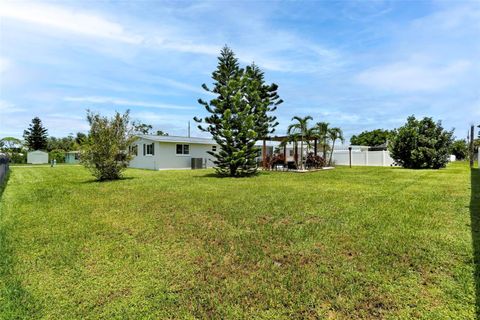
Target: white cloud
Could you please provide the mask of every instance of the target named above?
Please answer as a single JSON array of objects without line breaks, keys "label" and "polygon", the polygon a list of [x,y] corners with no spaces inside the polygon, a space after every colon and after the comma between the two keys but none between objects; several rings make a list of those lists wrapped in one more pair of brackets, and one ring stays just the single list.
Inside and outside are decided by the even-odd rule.
[{"label": "white cloud", "polygon": [[26,111],[26,109],[15,106],[15,105],[4,100],[0,100],[0,113],[5,115],[6,114],[16,113]]},{"label": "white cloud", "polygon": [[380,89],[395,91],[437,91],[456,83],[466,72],[471,64],[470,62],[462,60],[456,61],[444,66],[435,65],[422,61],[408,60],[372,68],[362,72],[356,76],[356,80],[361,84]]},{"label": "white cloud", "polygon": [[135,101],[124,99],[117,98],[113,97],[106,97],[91,96],[87,97],[65,97],[63,100],[73,102],[82,102],[100,104],[109,104],[127,106],[134,107],[134,106],[150,108],[167,109],[181,110],[185,110],[196,109],[191,106],[183,106],[168,104],[156,103],[141,101]]},{"label": "white cloud", "polygon": [[50,5],[13,2],[5,2],[0,2],[0,17],[20,20],[24,22],[43,25],[54,29],[58,31],[65,31],[95,37],[106,38],[129,43],[138,43],[142,40],[139,36],[127,33],[121,25],[94,14],[75,11],[70,9]]}]

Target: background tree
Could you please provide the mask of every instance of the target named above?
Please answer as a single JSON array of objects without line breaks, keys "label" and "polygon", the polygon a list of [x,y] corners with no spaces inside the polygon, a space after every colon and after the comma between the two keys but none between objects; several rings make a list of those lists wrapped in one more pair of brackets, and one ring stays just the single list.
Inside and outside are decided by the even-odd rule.
[{"label": "background tree", "polygon": [[87,110],[87,119],[90,125],[90,128],[87,141],[82,146],[80,161],[85,167],[89,169],[98,180],[112,180],[121,178],[122,173],[127,167],[132,157],[129,151],[129,147],[136,139],[132,134],[133,130],[130,125],[128,109],[123,115],[117,112],[113,118],[103,117],[96,113]]},{"label": "background tree", "polygon": [[463,160],[467,158],[468,156],[468,145],[466,141],[467,140],[457,140],[452,143],[452,144],[450,152],[455,156],[457,160]]},{"label": "background tree", "polygon": [[53,137],[48,137],[47,140],[47,146],[46,150],[50,152],[54,150],[61,151],[72,151],[77,149],[77,147],[75,139],[73,136],[69,136],[65,137],[59,137],[61,138]]},{"label": "background tree", "polygon": [[138,134],[142,134],[146,135],[150,134],[152,129],[153,129],[152,125],[145,124],[138,121],[134,121],[132,124],[133,129],[134,133]]},{"label": "background tree", "polygon": [[329,148],[329,133],[328,135],[329,129],[329,123],[325,122],[317,122],[314,127],[317,133],[317,136],[320,142],[320,147],[321,145],[323,156],[323,160],[324,158],[326,162],[327,152]]},{"label": "background tree", "polygon": [[198,129],[210,133],[221,149],[216,152],[208,152],[214,157],[215,169],[220,175],[241,176],[254,174],[257,170],[256,161],[260,149],[255,146],[256,141],[267,132],[272,132],[271,128],[275,126],[274,117],[269,116],[267,112],[274,110],[275,106],[279,101],[276,94],[277,87],[272,85],[268,87],[263,83],[263,73],[252,66],[246,71],[239,66],[238,60],[231,49],[224,47],[221,51],[218,61],[217,68],[212,74],[213,84],[213,89],[209,89],[205,84],[201,85],[206,91],[216,96],[208,102],[201,99],[197,100],[210,115],[202,119],[195,117],[194,120],[199,124]]},{"label": "background tree", "polygon": [[32,150],[45,150],[47,147],[47,129],[43,127],[41,120],[36,116],[32,121],[32,122],[29,126],[29,128],[25,130],[23,136],[25,140],[25,143],[28,148]]},{"label": "background tree", "polygon": [[376,129],[371,131],[365,131],[361,132],[358,136],[354,135],[351,137],[350,142],[352,145],[371,146],[378,146],[386,144],[393,134],[391,130]]},{"label": "background tree", "polygon": [[314,119],[310,116],[306,116],[302,118],[303,117],[294,116],[291,121],[296,121],[296,123],[294,123],[288,126],[287,130],[287,134],[290,136],[295,135],[297,134],[300,138],[300,168],[304,170],[304,163],[303,158],[304,160],[303,145],[304,141],[309,131],[308,122],[309,120],[313,120]]},{"label": "background tree", "polygon": [[2,150],[3,151],[8,153],[9,152],[10,152],[21,149],[23,145],[21,140],[17,138],[13,137],[5,137],[0,140],[0,146]]},{"label": "background tree", "polygon": [[329,138],[332,142],[332,146],[329,159],[328,165],[331,166],[334,149],[336,140],[340,140],[343,144],[345,140],[343,136],[343,132],[340,128],[336,127],[328,129],[328,134]]},{"label": "background tree", "polygon": [[166,136],[170,135],[168,133],[161,130],[157,130],[156,133],[157,136]]},{"label": "background tree", "polygon": [[26,151],[24,147],[23,141],[14,137],[5,137],[0,140],[0,150],[5,153],[9,156],[9,161],[12,163],[26,163]]},{"label": "background tree", "polygon": [[76,147],[78,148],[83,145],[86,141],[87,139],[87,135],[81,132],[77,132],[76,137],[75,135],[75,139]]},{"label": "background tree", "polygon": [[264,138],[275,131],[275,127],[279,124],[276,117],[272,114],[283,101],[277,93],[278,87],[275,83],[270,84],[266,84],[264,78],[264,74],[259,67],[253,63],[245,68],[245,81],[246,97],[247,103],[251,106],[252,111],[255,115],[255,130],[259,138]]},{"label": "background tree", "polygon": [[409,116],[405,125],[395,130],[392,140],[390,141],[389,148],[392,158],[400,165],[405,168],[419,169],[424,168],[438,169],[446,166],[448,162],[451,147],[453,140],[453,131],[447,131],[443,129],[440,121],[435,123],[432,118],[426,117],[421,120],[417,120],[414,116]]}]

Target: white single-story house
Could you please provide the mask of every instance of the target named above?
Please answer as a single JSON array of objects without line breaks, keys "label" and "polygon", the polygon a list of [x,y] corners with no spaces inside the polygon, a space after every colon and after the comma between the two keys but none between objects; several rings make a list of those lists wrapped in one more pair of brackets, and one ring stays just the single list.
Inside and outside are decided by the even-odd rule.
[{"label": "white single-story house", "polygon": [[171,169],[192,169],[192,159],[197,159],[197,165],[200,161],[203,167],[209,168],[214,166],[214,157],[207,153],[207,151],[217,152],[220,148],[213,139],[191,137],[169,136],[145,135],[137,135],[137,139],[130,148],[134,158],[130,162],[129,167],[136,168],[156,170]]},{"label": "white single-story house", "polygon": [[36,151],[31,151],[27,153],[27,163],[30,164],[45,164],[49,162],[49,156],[47,152],[39,150],[34,150]]}]

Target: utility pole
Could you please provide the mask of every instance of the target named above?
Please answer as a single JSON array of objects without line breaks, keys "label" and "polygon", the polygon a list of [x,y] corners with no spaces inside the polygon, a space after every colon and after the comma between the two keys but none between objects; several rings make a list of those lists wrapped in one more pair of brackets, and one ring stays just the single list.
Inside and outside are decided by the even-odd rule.
[{"label": "utility pole", "polygon": [[190,121],[188,121],[188,138],[190,138]]}]

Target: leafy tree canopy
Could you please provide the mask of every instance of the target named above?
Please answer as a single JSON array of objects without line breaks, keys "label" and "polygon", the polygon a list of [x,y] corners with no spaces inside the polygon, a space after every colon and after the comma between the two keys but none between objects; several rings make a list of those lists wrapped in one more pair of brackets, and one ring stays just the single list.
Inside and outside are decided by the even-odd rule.
[{"label": "leafy tree canopy", "polygon": [[146,134],[151,134],[151,130],[153,129],[152,125],[147,124],[139,122],[140,121],[134,121],[132,124],[133,129],[134,133],[148,135]]},{"label": "leafy tree canopy", "polygon": [[379,146],[384,144],[392,138],[393,131],[380,129],[376,129],[371,131],[364,131],[358,135],[353,135],[350,140],[351,145],[374,146]]},{"label": "leafy tree canopy", "polygon": [[457,140],[452,143],[451,150],[451,154],[455,155],[456,159],[459,160],[463,160],[467,158],[468,157],[469,149],[468,145],[466,141],[467,140]]},{"label": "leafy tree canopy", "polygon": [[17,138],[13,137],[5,137],[0,140],[0,146],[2,149],[3,150],[8,151],[12,151],[15,149],[21,149],[23,146],[23,144],[21,140]]},{"label": "leafy tree canopy", "polygon": [[35,117],[30,125],[28,129],[24,130],[23,136],[27,147],[32,150],[43,150],[47,149],[48,142],[47,141],[47,129],[43,127],[41,120],[37,117]]},{"label": "leafy tree canopy", "polygon": [[170,135],[168,133],[161,130],[157,130],[156,133],[157,136],[166,136]]},{"label": "leafy tree canopy", "polygon": [[397,163],[405,168],[419,169],[424,168],[438,169],[443,167],[447,164],[453,139],[453,131],[447,131],[443,129],[440,121],[435,123],[432,118],[426,117],[421,120],[417,120],[414,116],[409,116],[405,125],[395,130],[392,138],[389,144],[389,149],[392,157]]},{"label": "leafy tree canopy", "polygon": [[116,112],[114,117],[110,119],[87,110],[87,119],[90,125],[90,129],[87,140],[82,146],[80,160],[83,165],[90,170],[95,177],[99,180],[112,180],[121,178],[122,173],[127,167],[132,157],[129,148],[136,138],[132,134],[134,129],[130,126],[129,115],[129,110],[123,114]]},{"label": "leafy tree canopy", "polygon": [[59,138],[55,137],[48,137],[47,140],[47,151],[60,150],[66,151],[70,151],[77,150],[78,148],[75,138],[73,136],[69,136],[67,137],[63,137]]}]

